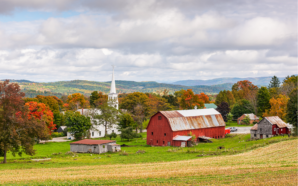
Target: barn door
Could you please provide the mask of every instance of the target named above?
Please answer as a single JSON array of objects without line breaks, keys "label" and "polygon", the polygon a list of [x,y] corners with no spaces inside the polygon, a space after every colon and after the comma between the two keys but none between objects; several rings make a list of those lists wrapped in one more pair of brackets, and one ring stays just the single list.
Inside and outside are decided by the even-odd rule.
[{"label": "barn door", "polygon": [[263,134],[260,134],[260,139],[263,139]]},{"label": "barn door", "polygon": [[167,145],[170,146],[170,142],[168,142]]},{"label": "barn door", "polygon": [[181,147],[185,147],[185,143],[187,142],[181,142]]}]

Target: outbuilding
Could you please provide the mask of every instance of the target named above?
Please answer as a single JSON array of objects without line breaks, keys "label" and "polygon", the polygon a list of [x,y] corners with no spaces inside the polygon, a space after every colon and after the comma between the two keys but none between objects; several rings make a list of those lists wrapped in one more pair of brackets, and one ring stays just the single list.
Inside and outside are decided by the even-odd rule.
[{"label": "outbuilding", "polygon": [[245,117],[249,117],[250,121],[250,124],[253,124],[255,122],[259,122],[259,116],[258,118],[255,114],[251,113],[249,114],[244,114],[237,119],[237,123],[240,124],[242,124]]},{"label": "outbuilding", "polygon": [[277,116],[272,116],[270,117],[265,117],[258,123],[254,125],[251,129],[251,139],[260,139],[272,137],[278,135],[286,135],[290,134],[290,130],[288,129],[288,125]]},{"label": "outbuilding", "polygon": [[121,149],[120,145],[116,144],[116,141],[112,140],[97,140],[86,139],[71,143],[70,144],[70,149],[72,152],[85,153],[96,153],[98,154],[108,152],[116,152],[121,150]]},{"label": "outbuilding", "polygon": [[60,126],[57,130],[57,132],[66,132],[66,130],[64,130],[68,127],[66,126]]},{"label": "outbuilding", "polygon": [[161,111],[157,112],[156,114],[152,116],[147,127],[147,144],[154,146],[187,146],[192,137],[189,134],[195,135],[197,140],[201,136],[212,138],[225,138],[225,123],[220,113],[214,109],[194,109],[192,110]]}]

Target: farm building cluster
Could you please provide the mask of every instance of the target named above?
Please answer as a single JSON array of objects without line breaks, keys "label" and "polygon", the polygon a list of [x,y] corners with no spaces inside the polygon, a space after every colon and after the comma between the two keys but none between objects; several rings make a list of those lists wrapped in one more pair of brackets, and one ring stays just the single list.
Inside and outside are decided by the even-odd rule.
[{"label": "farm building cluster", "polygon": [[155,114],[151,118],[147,127],[147,144],[154,146],[180,146],[184,147],[190,145],[190,141],[192,137],[188,135],[190,134],[195,135],[197,141],[204,140],[211,138],[216,138],[216,139],[225,137],[225,123],[220,113],[214,109],[196,109],[192,110],[187,110],[165,111],[160,111]]}]

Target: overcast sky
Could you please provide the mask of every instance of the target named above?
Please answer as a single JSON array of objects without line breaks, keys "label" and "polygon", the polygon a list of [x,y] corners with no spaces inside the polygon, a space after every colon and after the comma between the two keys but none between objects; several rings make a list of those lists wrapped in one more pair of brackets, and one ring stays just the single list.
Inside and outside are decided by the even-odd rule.
[{"label": "overcast sky", "polygon": [[0,79],[24,79],[41,82],[81,79],[82,80],[107,81],[111,80],[111,65],[115,65],[115,76],[117,80],[150,81],[173,81],[191,79],[209,79],[225,77],[260,77],[276,75],[280,77],[297,73],[297,0],[291,0],[169,0],[5,0],[0,0]]}]

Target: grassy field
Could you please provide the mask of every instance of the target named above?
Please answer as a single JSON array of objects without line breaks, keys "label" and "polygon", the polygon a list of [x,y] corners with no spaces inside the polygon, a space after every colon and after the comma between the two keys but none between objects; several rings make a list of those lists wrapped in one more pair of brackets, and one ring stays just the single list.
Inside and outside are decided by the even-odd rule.
[{"label": "grassy field", "polygon": [[226,127],[250,127],[254,126],[254,124],[248,125],[240,125],[236,122],[238,121],[234,121],[230,122],[226,122]]},{"label": "grassy field", "polygon": [[[95,154],[68,154],[70,142],[56,143],[49,143],[36,145],[37,154],[33,156],[14,157],[9,154],[9,163],[0,165],[0,183],[7,184],[19,184],[38,185],[42,184],[51,185],[80,185],[101,184],[106,185],[137,184],[164,184],[173,185],[174,183],[178,185],[188,184],[192,185],[197,184],[227,184],[232,183],[236,185],[243,185],[243,183],[253,185],[265,185],[276,184],[281,181],[288,185],[296,183],[297,179],[296,175],[297,171],[297,145],[298,141],[296,138],[278,137],[254,141],[249,141],[249,135],[231,135],[224,139],[214,140],[213,143],[202,144],[192,147],[183,148],[165,147],[149,147],[145,145],[145,141],[146,133],[143,133],[143,139],[139,139],[128,142],[116,139],[118,144],[125,144],[132,147],[122,147],[122,152],[117,153]],[[32,158],[43,158],[48,156],[53,160],[45,162],[33,162],[29,160]],[[225,150],[218,150],[217,146],[225,146]]]}]

